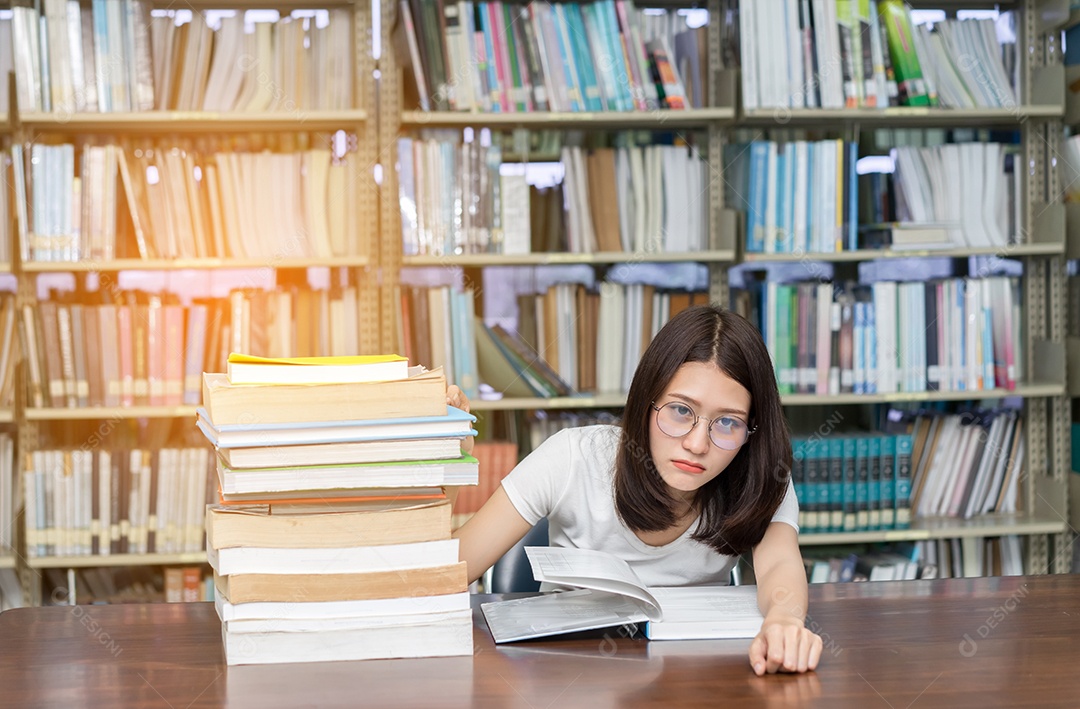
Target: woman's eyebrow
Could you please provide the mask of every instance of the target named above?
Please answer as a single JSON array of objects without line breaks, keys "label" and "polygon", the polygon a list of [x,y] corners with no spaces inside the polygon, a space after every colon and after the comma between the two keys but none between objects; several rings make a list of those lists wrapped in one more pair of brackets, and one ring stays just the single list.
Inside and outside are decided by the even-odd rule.
[{"label": "woman's eyebrow", "polygon": [[[698,408],[703,408],[702,402],[690,396],[677,392],[670,392],[668,396],[680,399]],[[744,417],[748,417],[748,412],[737,408],[719,408],[716,413],[725,414],[738,414]]]}]

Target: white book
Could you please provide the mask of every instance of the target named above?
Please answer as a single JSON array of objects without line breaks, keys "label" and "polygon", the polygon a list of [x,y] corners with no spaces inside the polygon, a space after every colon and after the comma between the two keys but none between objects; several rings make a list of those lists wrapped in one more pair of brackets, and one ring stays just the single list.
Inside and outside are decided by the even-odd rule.
[{"label": "white book", "polygon": [[[224,621],[224,632],[233,635],[275,633],[329,633],[343,631],[358,631],[377,628],[427,626],[449,622],[467,622],[471,624],[472,612],[470,608],[459,610],[424,613],[409,610],[393,615],[358,617],[328,617],[311,619],[301,618],[277,617],[259,619]],[[405,600],[411,601],[418,600],[410,598]]]},{"label": "white book", "polygon": [[763,619],[757,605],[756,586],[726,587],[722,586],[659,588],[646,587],[626,561],[605,552],[583,549],[548,547],[526,547],[535,580],[577,588],[566,592],[482,604],[481,609],[497,644],[584,630],[647,622],[645,635],[652,640],[670,640],[696,638],[752,638],[758,633]]},{"label": "white book", "polygon": [[352,660],[473,655],[473,629],[471,619],[454,619],[423,625],[403,625],[309,633],[303,632],[231,633],[223,626],[223,638],[227,665],[345,661]]},{"label": "white book", "polygon": [[632,198],[632,178],[630,149],[623,147],[617,149],[615,161],[617,196],[619,216],[620,239],[622,250],[626,252],[632,252],[634,248],[635,213],[636,209],[635,202]]},{"label": "white book", "polygon": [[739,11],[740,33],[740,52],[742,83],[742,99],[744,111],[755,111],[761,104],[759,97],[758,45],[756,33],[757,13],[758,4],[749,2],[740,6]]},{"label": "white book", "polygon": [[222,493],[227,499],[241,501],[250,496],[257,498],[268,493],[274,493],[355,490],[359,488],[404,487],[427,487],[449,485],[475,485],[478,478],[478,462],[471,455],[452,459],[425,461],[406,461],[325,466],[304,466],[234,470],[218,466],[218,476]]},{"label": "white book", "polygon": [[351,574],[444,566],[458,563],[458,539],[448,539],[403,544],[333,548],[288,548],[236,547],[221,549],[207,548],[208,562],[220,576],[245,574]]},{"label": "white book", "polygon": [[462,438],[457,437],[380,440],[309,445],[269,445],[253,447],[227,448],[217,449],[222,464],[233,469],[296,465],[327,465],[402,460],[426,460],[450,458],[459,454]]},{"label": "white book", "polygon": [[956,454],[963,442],[958,416],[947,416],[942,423],[943,427],[937,438],[937,444],[932,452],[933,457],[925,473],[924,489],[918,502],[918,508],[915,512],[919,516],[927,516],[935,514],[944,488],[947,482],[946,478],[948,470],[956,465]]},{"label": "white book", "polygon": [[646,235],[648,226],[649,203],[647,198],[648,190],[646,183],[645,160],[645,147],[636,146],[628,149],[629,155],[633,206],[633,227],[631,233],[631,250],[637,254],[646,251]]},{"label": "white book", "polygon": [[995,484],[998,474],[1003,474],[1008,457],[1011,434],[1015,420],[1011,413],[1006,415],[996,416],[986,437],[985,452],[969,496],[961,513],[965,520],[981,513],[983,505],[990,490],[996,487],[1000,490],[1000,483]]},{"label": "white book", "polygon": [[600,284],[599,322],[596,355],[597,386],[599,391],[607,393],[624,391],[622,387],[623,356],[621,343],[626,342],[625,334],[624,314],[626,306],[626,288],[619,284],[605,281]]},{"label": "white book", "polygon": [[804,76],[802,36],[799,25],[799,6],[800,0],[781,0],[785,24],[786,40],[777,44],[784,46],[786,65],[786,89],[785,93],[787,100],[782,106],[799,109],[806,106],[807,81]]}]

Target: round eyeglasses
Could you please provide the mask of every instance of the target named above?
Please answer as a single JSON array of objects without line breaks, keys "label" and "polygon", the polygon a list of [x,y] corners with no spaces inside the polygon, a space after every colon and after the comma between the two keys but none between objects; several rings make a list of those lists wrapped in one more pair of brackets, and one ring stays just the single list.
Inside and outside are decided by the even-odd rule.
[{"label": "round eyeglasses", "polygon": [[[675,401],[657,407],[653,401],[651,408],[657,412],[657,425],[661,432],[671,437],[682,437],[690,433],[701,419],[691,407],[681,402]],[[708,435],[713,444],[722,450],[736,450],[745,443],[750,434],[756,431],[756,426],[752,429],[740,419],[724,415],[708,421]]]}]

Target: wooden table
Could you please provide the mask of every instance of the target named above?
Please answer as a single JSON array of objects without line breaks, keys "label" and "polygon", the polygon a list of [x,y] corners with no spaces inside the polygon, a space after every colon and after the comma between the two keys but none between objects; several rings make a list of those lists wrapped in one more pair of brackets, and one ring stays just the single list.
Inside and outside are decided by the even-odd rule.
[{"label": "wooden table", "polygon": [[590,637],[494,646],[477,611],[474,656],[458,658],[225,667],[218,620],[210,603],[58,607],[10,610],[0,615],[0,706],[193,707],[407,706],[412,707],[663,707],[686,706],[797,707],[1068,707],[1080,707],[1080,576],[1035,577],[893,582],[813,586],[810,623],[826,639],[826,652],[816,674],[757,677],[750,672],[746,652],[749,641],[647,641],[597,633]]}]

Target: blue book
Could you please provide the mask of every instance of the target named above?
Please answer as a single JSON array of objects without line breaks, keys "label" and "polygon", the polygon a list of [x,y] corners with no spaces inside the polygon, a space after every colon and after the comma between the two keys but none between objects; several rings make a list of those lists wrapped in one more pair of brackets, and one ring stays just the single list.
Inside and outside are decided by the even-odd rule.
[{"label": "blue book", "polygon": [[792,483],[795,487],[795,497],[799,504],[799,530],[803,532],[810,532],[810,526],[807,522],[807,515],[809,511],[807,507],[806,479],[807,467],[807,446],[810,442],[805,439],[792,438]]},{"label": "blue book", "polygon": [[604,111],[604,105],[600,89],[595,72],[595,62],[589,44],[580,6],[576,3],[569,3],[564,6],[572,49],[575,54],[575,61],[580,79],[585,107],[587,111]]},{"label": "blue book", "polygon": [[783,219],[782,223],[784,236],[783,247],[779,250],[789,253],[794,252],[797,247],[795,240],[795,198],[796,176],[798,167],[796,156],[796,145],[792,143],[787,143],[784,150],[785,158],[785,163],[787,167],[785,178],[786,185],[785,190],[785,199],[783,205]]},{"label": "blue book", "polygon": [[786,207],[789,197],[787,174],[792,168],[789,163],[787,150],[788,144],[782,149],[777,149],[775,174],[770,175],[770,179],[775,182],[776,194],[776,201],[774,215],[776,227],[775,252],[780,253],[790,252],[790,232],[787,227],[786,220]]},{"label": "blue book", "polygon": [[825,455],[828,461],[829,469],[828,475],[829,505],[830,510],[828,527],[830,531],[839,532],[844,531],[844,509],[845,505],[844,490],[844,448],[842,439],[833,436],[826,442],[821,443],[825,446]]},{"label": "blue book", "polygon": [[803,449],[805,470],[804,477],[804,489],[805,497],[803,505],[805,512],[805,531],[809,533],[824,531],[820,522],[819,504],[820,496],[819,492],[820,486],[820,462],[817,447],[822,442],[814,440],[805,440]]},{"label": "blue book", "polygon": [[872,530],[881,529],[881,498],[882,466],[881,456],[882,452],[881,439],[880,434],[870,434],[867,439],[868,445],[867,455],[869,472],[867,492],[868,528]]},{"label": "blue book", "polygon": [[471,428],[477,417],[449,405],[445,416],[295,423],[213,425],[205,408],[197,408],[197,426],[214,446],[220,448],[232,448],[307,445],[385,440],[435,438],[463,438],[477,433]]},{"label": "blue book", "polygon": [[856,531],[865,531],[869,530],[869,498],[870,476],[870,439],[865,436],[858,436],[855,438],[856,476],[855,487]]},{"label": "blue book", "polygon": [[576,65],[576,57],[570,34],[571,30],[565,7],[561,2],[550,6],[556,31],[558,46],[563,65],[568,97],[570,104],[570,110],[576,112],[586,110],[584,82],[580,78],[580,70]]},{"label": "blue book", "polygon": [[896,436],[895,478],[895,498],[894,502],[895,518],[895,529],[905,529],[910,527],[911,519],[911,509],[910,498],[912,482],[912,474],[913,436],[909,434]]},{"label": "blue book", "polygon": [[769,176],[768,169],[770,143],[766,141],[755,141],[750,144],[749,194],[746,224],[746,251],[752,253],[762,253],[765,249],[765,231],[768,185]]},{"label": "blue book", "polygon": [[454,382],[461,388],[467,398],[474,399],[479,397],[477,367],[475,349],[475,344],[474,318],[469,301],[473,296],[472,291],[458,291],[451,288],[450,293],[452,338],[453,344]]},{"label": "blue book", "polygon": [[477,15],[480,21],[480,30],[483,36],[486,55],[488,59],[486,68],[488,85],[490,89],[491,112],[503,112],[502,102],[501,104],[502,88],[498,76],[495,59],[495,51],[493,41],[494,29],[491,25],[487,2],[479,2],[478,7],[479,11]]},{"label": "blue book", "polygon": [[896,498],[896,463],[897,437],[893,435],[882,437],[881,446],[881,473],[880,488],[881,529],[894,529],[896,518],[895,510]]},{"label": "blue book", "polygon": [[846,436],[839,441],[842,447],[843,481],[843,531],[848,532],[857,531],[857,498],[856,489],[858,473],[857,469],[856,442],[855,437]]}]

